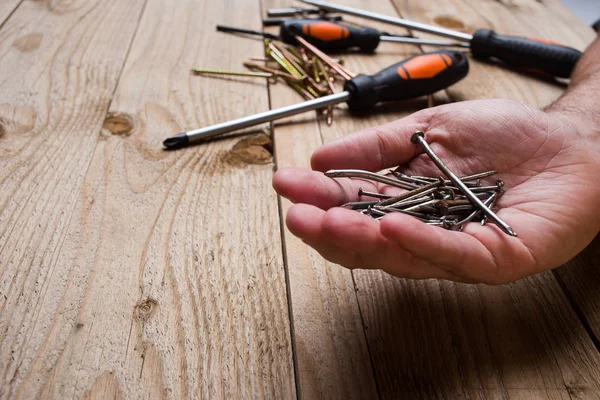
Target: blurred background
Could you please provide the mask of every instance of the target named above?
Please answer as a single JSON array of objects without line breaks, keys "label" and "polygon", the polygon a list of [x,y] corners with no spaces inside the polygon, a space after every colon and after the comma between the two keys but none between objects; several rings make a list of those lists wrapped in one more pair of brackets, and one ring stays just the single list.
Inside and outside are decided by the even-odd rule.
[{"label": "blurred background", "polygon": [[600,20],[600,0],[561,0],[564,5],[570,9],[580,18],[587,24],[592,25]]}]

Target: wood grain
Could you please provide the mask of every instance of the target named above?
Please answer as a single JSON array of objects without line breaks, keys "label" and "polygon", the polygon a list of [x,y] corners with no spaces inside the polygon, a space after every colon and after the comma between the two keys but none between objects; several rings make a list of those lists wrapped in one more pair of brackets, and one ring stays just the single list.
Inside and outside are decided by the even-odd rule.
[{"label": "wood grain", "polygon": [[[263,54],[261,41],[214,32],[216,22],[260,30],[259,9],[290,6],[286,0],[224,1],[181,0],[175,8],[169,0],[76,0],[67,2],[6,0],[0,6],[0,398],[294,398],[420,398],[577,399],[600,398],[599,312],[598,237],[583,253],[561,269],[501,287],[469,286],[437,281],[406,281],[375,271],[348,271],[325,261],[281,226],[278,213],[285,214],[291,203],[281,199],[280,209],[269,182],[275,166],[271,154],[274,147],[278,166],[308,166],[309,154],[323,142],[401,117],[426,106],[425,98],[377,108],[370,117],[348,115],[343,105],[336,108],[334,125],[329,127],[312,113],[277,122],[271,144],[266,124],[251,131],[255,134],[229,138],[174,152],[162,151],[161,140],[175,133],[302,100],[284,85],[243,78],[209,78],[190,75],[190,67],[241,69],[242,60]],[[472,29],[482,27],[551,38],[582,49],[594,34],[555,0],[508,0],[484,2],[473,0],[394,0],[402,16]],[[435,97],[437,101],[506,96],[543,107],[561,93],[561,87],[474,61],[469,78]],[[416,48],[388,43],[380,45],[375,56],[351,54],[344,57],[350,70],[371,73],[420,51]],[[345,4],[388,14],[396,12],[391,2],[344,0]],[[401,34],[404,30],[348,17],[350,21]]]},{"label": "wood grain", "polygon": [[[89,299],[79,318],[108,321],[114,326],[110,336],[96,326],[89,328],[91,338],[77,344],[105,351],[115,341],[128,344],[123,354],[103,357],[95,371],[114,370],[126,398],[143,396],[149,383],[171,398],[288,398],[294,395],[292,352],[276,197],[269,185],[273,166],[264,135],[216,142],[172,153],[161,150],[161,141],[170,134],[256,112],[268,106],[265,81],[198,77],[190,74],[191,67],[231,67],[262,51],[261,43],[214,32],[214,22],[225,21],[234,25],[244,23],[249,15],[258,15],[258,3],[234,2],[204,2],[195,0],[180,2],[175,9],[166,1],[149,1],[111,107],[111,119],[130,119],[132,128],[126,135],[105,131],[108,140],[97,148],[94,158],[104,176],[91,176],[85,185],[103,192],[94,206],[104,217],[94,233],[106,247],[98,256],[105,261],[97,285],[90,286],[85,296]],[[96,301],[108,293],[103,284],[114,276],[122,277],[110,286],[119,292],[108,311],[98,307]],[[128,241],[128,252],[115,256],[123,241]],[[132,272],[123,276],[122,269]]]},{"label": "wood grain", "polygon": [[[363,330],[361,317],[350,271],[325,261],[313,250],[284,228],[286,260],[289,278],[289,292],[293,322],[293,334],[297,383],[300,398],[308,399],[364,399],[377,397],[374,377]],[[291,167],[309,167],[310,154],[323,142],[314,111],[276,122],[274,126],[274,146],[278,168]],[[272,108],[293,104],[304,100],[282,82],[269,87]],[[262,9],[265,14],[267,9],[290,7],[287,0],[262,0]],[[288,200],[281,198],[281,212],[284,216],[291,205]],[[343,118],[343,111],[335,109],[335,119]]]},{"label": "wood grain", "polygon": [[[82,291],[90,278],[89,265],[75,263],[61,252],[67,243],[77,243],[79,237],[69,232],[68,226],[76,214],[84,176],[96,145],[104,118],[144,4],[142,0],[124,2],[109,0],[105,1],[72,1],[51,7],[51,3],[26,1],[16,11],[0,31],[0,209],[0,397],[39,397],[43,386],[52,380],[57,360],[67,351],[66,338],[78,330],[75,320]],[[75,375],[68,384],[56,382],[54,393],[71,396],[77,380]],[[65,288],[70,288],[70,296],[65,297]]]},{"label": "wood grain", "polygon": [[595,340],[597,347],[600,347],[600,271],[598,267],[600,258],[600,236],[597,236],[587,247],[582,253],[555,271],[556,276],[563,284],[566,292],[584,321],[588,324],[590,332]]},{"label": "wood grain", "polygon": [[0,28],[11,14],[24,0],[3,0],[0,4]]},{"label": "wood grain", "polygon": [[[64,75],[90,84],[72,92],[51,88],[51,107],[71,107],[65,114],[36,114],[38,119],[56,119],[51,131],[44,134],[46,142],[31,134],[41,155],[36,159],[24,158],[29,144],[10,128],[5,143],[4,171],[2,228],[2,302],[2,369],[5,394],[25,397],[220,398],[292,398],[295,394],[290,331],[276,196],[270,187],[273,164],[265,135],[224,140],[175,152],[162,151],[162,139],[186,128],[193,128],[256,112],[269,106],[265,81],[202,78],[190,74],[191,67],[228,67],[263,50],[260,43],[215,33],[215,22],[246,23],[248,16],[258,16],[258,2],[179,1],[176,7],[164,0],[148,0],[108,114],[107,107],[144,2],[103,2],[104,8],[90,2],[72,3],[79,11],[53,24],[83,33],[70,36],[86,54],[75,53],[62,61],[63,70],[51,71],[56,81]],[[119,55],[110,90],[99,88],[96,70],[108,69]],[[88,97],[106,93],[102,108],[90,102],[70,103],[69,96]],[[29,171],[38,168],[54,179],[43,180]],[[78,123],[76,134],[64,128],[71,119]],[[48,147],[58,138],[72,139],[63,146]],[[75,22],[86,11],[95,22]],[[42,18],[48,18],[49,10],[36,4]],[[86,47],[87,36],[103,40]],[[46,26],[39,27],[45,38],[52,33]],[[29,122],[23,116],[10,127]],[[112,23],[98,28],[103,16]],[[63,46],[71,44],[57,32]],[[41,85],[24,87],[25,92]]]}]

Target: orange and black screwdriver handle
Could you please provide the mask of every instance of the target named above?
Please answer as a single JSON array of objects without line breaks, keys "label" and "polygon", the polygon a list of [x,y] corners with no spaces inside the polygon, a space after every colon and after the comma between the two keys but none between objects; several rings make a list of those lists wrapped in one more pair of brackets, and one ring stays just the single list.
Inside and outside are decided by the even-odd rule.
[{"label": "orange and black screwdriver handle", "polygon": [[480,29],[473,34],[473,38],[470,42],[471,51],[474,57],[482,59],[495,58],[509,65],[537,71],[557,77],[569,78],[582,53],[575,49],[542,39],[500,35],[490,30]]},{"label": "orange and black screwdriver handle", "polygon": [[280,38],[283,42],[291,44],[296,44],[295,35],[300,36],[320,49],[326,51],[339,51],[351,48],[358,48],[364,52],[373,52],[379,44],[381,34],[378,30],[371,28],[358,28],[326,21],[300,19],[285,21],[280,28]]},{"label": "orange and black screwdriver handle", "polygon": [[388,101],[396,101],[423,96],[442,90],[459,81],[467,75],[469,68],[467,58],[463,53],[456,51],[436,51],[415,56],[393,65],[374,75],[359,75],[345,83],[344,90],[349,91],[351,95],[347,103],[351,111],[362,111],[367,110],[379,102]]}]

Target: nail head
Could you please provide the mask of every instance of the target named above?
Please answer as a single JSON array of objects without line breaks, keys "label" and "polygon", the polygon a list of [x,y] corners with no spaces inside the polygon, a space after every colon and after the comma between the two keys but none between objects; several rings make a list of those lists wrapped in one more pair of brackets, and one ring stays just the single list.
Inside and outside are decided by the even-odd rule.
[{"label": "nail head", "polygon": [[424,137],[424,133],[421,131],[416,131],[411,137],[411,142],[415,144],[419,142],[418,138],[420,137],[422,138]]}]

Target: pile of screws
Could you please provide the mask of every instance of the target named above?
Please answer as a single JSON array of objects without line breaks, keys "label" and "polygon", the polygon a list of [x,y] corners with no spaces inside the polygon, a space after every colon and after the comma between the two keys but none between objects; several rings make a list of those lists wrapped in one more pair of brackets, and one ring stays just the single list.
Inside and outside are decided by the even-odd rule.
[{"label": "pile of screws", "polygon": [[506,233],[512,236],[516,236],[515,232],[491,210],[502,193],[504,184],[503,180],[497,180],[495,185],[488,186],[480,184],[482,179],[495,175],[497,171],[489,171],[459,178],[450,171],[435,154],[424,139],[423,132],[416,132],[411,139],[412,143],[419,143],[432,160],[449,180],[440,177],[410,176],[397,171],[390,171],[391,176],[360,170],[329,170],[324,175],[333,178],[360,178],[404,189],[406,192],[393,196],[359,190],[358,197],[370,197],[378,200],[350,202],[341,206],[378,219],[390,213],[402,213],[413,217],[429,225],[433,225],[452,230],[461,230],[465,224],[471,221],[480,221],[483,226],[489,218]]},{"label": "pile of screws", "polygon": [[[301,46],[291,46],[275,40],[264,40],[266,57],[254,57],[242,64],[252,72],[244,71],[233,71],[214,69],[191,69],[194,74],[207,74],[267,78],[275,80],[280,79],[297,92],[306,100],[311,100],[337,92],[335,84],[339,81],[342,85],[345,81],[357,76],[343,66],[343,60],[337,60],[330,57],[300,37],[296,37]],[[328,126],[333,123],[333,106],[329,106],[326,111],[326,119]],[[261,60],[264,64],[255,63]]]}]

